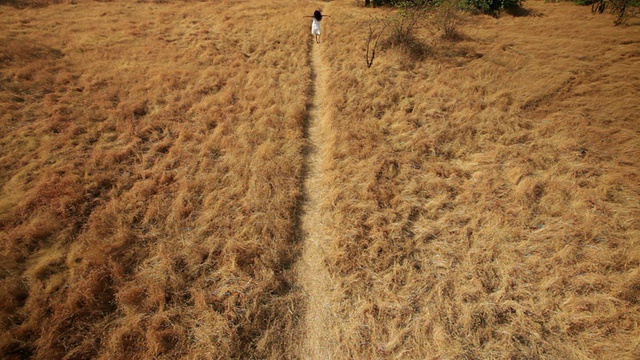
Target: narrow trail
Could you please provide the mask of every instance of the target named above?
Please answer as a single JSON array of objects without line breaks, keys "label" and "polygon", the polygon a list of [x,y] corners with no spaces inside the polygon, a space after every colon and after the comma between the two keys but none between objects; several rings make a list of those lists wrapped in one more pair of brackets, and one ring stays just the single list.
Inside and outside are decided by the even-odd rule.
[{"label": "narrow trail", "polygon": [[325,217],[320,209],[320,205],[324,192],[321,185],[322,169],[322,159],[326,144],[322,130],[323,126],[322,113],[324,90],[326,72],[321,63],[320,53],[323,43],[311,45],[310,56],[311,78],[310,99],[308,110],[308,117],[305,132],[306,137],[304,175],[302,186],[303,196],[299,221],[299,231],[303,249],[301,256],[296,265],[297,280],[304,292],[306,307],[306,313],[302,315],[301,329],[303,333],[301,347],[301,358],[308,359],[333,359],[332,347],[335,343],[330,336],[330,324],[333,319],[330,303],[329,294],[331,283],[328,271],[323,261],[325,257],[325,247],[328,241],[325,229]]}]

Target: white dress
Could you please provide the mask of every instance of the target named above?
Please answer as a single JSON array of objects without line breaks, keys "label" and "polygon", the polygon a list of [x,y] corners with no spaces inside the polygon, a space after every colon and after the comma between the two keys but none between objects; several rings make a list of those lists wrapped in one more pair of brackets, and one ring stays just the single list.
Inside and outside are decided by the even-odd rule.
[{"label": "white dress", "polygon": [[320,21],[319,21],[315,18],[313,18],[312,21],[311,34],[314,35],[320,35],[321,31],[320,26]]}]

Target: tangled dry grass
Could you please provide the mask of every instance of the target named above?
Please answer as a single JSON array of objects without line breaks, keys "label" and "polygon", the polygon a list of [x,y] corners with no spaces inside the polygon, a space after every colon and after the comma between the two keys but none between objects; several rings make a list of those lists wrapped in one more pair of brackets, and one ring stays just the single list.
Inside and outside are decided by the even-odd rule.
[{"label": "tangled dry grass", "polygon": [[300,193],[303,135],[309,84],[308,47],[299,41],[306,38],[307,28],[288,20],[291,15],[300,18],[305,8],[298,3],[271,1],[139,3],[90,1],[21,10],[0,6],[1,114],[0,233],[2,257],[0,279],[1,327],[0,352],[2,359],[21,358],[108,359],[281,357],[292,347],[299,297],[292,287],[291,265],[299,248],[293,232]]},{"label": "tangled dry grass", "polygon": [[350,55],[350,45],[366,40],[369,13],[333,5],[333,39],[322,55],[332,77],[327,92],[334,107],[324,115],[335,130],[326,162],[325,186],[329,194],[323,210],[331,216],[331,252],[326,261],[338,287],[333,296],[338,319],[333,331],[339,340],[336,353],[351,358],[477,359],[632,359],[640,357],[640,231],[640,145],[638,113],[640,84],[640,33],[637,27],[613,28],[610,18],[593,18],[587,8],[531,1],[526,3],[537,17],[475,17],[462,28],[462,41],[452,43],[425,36],[426,58],[420,63],[393,49],[380,56],[369,70],[362,58]]},{"label": "tangled dry grass", "polygon": [[[308,23],[299,19],[317,4],[287,0],[199,2],[100,2],[76,0],[45,7],[23,7],[25,2],[0,3],[0,354],[3,359],[298,358],[304,299],[291,268],[301,250],[297,236],[305,130],[310,90]],[[322,116],[330,140],[322,165],[323,209],[331,241],[325,262],[335,284],[327,295],[338,320],[329,327],[337,358],[494,359],[632,359],[640,357],[640,145],[638,111],[640,84],[640,33],[637,26],[614,28],[610,17],[593,17],[588,8],[531,1],[525,3],[537,17],[475,17],[459,27],[461,41],[453,42],[433,38],[425,44],[425,58],[419,62],[392,48],[377,54],[375,64],[368,70],[361,52],[371,14],[389,10],[359,8],[348,0],[333,2],[319,53],[327,81]]]}]

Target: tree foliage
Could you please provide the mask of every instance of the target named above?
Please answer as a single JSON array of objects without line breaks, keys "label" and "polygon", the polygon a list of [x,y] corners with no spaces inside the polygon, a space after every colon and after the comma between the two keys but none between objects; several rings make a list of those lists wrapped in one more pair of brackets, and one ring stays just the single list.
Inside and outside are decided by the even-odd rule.
[{"label": "tree foliage", "polygon": [[469,10],[478,12],[487,13],[494,13],[498,11],[520,6],[522,2],[521,0],[465,0],[464,2]]},{"label": "tree foliage", "polygon": [[[463,7],[471,11],[481,13],[493,13],[497,11],[508,9],[516,6],[520,6],[523,0],[462,0]],[[392,6],[405,9],[409,8],[438,7],[445,1],[442,0],[365,0],[365,6],[371,5],[376,6]],[[585,0],[588,1],[596,1],[594,0]]]}]

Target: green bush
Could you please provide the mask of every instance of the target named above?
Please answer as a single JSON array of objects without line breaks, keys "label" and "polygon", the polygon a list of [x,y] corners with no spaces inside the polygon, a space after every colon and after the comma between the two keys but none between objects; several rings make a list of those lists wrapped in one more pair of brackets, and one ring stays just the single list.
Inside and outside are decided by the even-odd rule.
[{"label": "green bush", "polygon": [[465,2],[467,9],[476,12],[486,13],[490,13],[515,7],[520,6],[522,2],[521,0],[466,0]]}]

